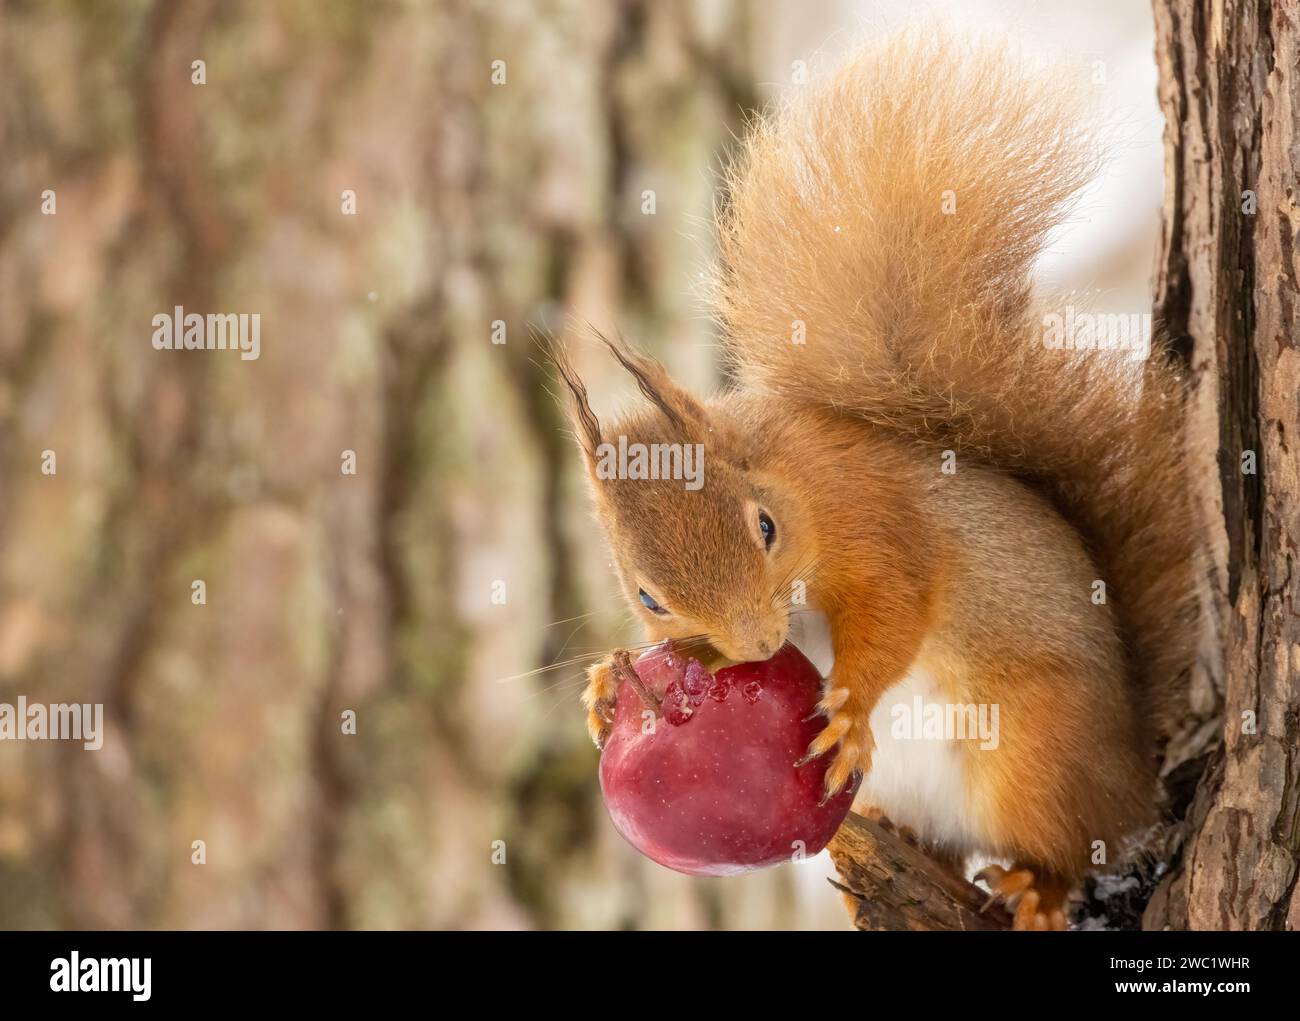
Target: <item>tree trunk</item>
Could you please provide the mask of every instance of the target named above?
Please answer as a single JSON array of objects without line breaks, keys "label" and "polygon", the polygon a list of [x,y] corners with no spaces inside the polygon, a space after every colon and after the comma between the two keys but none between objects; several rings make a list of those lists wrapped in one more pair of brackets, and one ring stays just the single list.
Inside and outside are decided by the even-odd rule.
[{"label": "tree trunk", "polygon": [[1161,101],[1167,120],[1165,229],[1158,267],[1156,309],[1186,358],[1192,381],[1188,430],[1192,486],[1209,534],[1207,581],[1208,632],[1195,686],[1201,711],[1222,704],[1222,729],[1180,832],[1181,858],[1150,902],[1143,921],[1146,928],[1293,929],[1300,927],[1300,898],[1296,890],[1300,849],[1300,475],[1298,398],[1300,378],[1296,237],[1300,224],[1300,37],[1294,3],[1183,1],[1155,4]]}]

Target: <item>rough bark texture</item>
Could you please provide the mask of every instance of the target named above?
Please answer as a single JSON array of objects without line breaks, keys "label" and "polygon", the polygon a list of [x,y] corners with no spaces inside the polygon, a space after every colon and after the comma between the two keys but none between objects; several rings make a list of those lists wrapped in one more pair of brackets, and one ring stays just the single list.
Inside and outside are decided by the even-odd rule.
[{"label": "rough bark texture", "polygon": [[989,894],[962,879],[901,838],[895,830],[858,814],[850,814],[829,847],[841,878],[840,888],[856,928],[874,931],[997,930],[1009,928],[1010,918],[1000,906],[985,907]]},{"label": "rough bark texture", "polygon": [[1188,444],[1192,461],[1192,484],[1210,536],[1207,575],[1208,631],[1196,684],[1200,711],[1222,703],[1222,726],[1207,731],[1215,746],[1183,826],[1172,837],[1182,859],[1160,886],[1143,919],[1147,928],[1238,929],[1296,929],[1300,924],[1297,878],[1300,853],[1300,465],[1297,403],[1300,386],[1296,237],[1300,224],[1300,28],[1294,3],[1189,1],[1155,4],[1161,101],[1167,118],[1165,235],[1157,271],[1156,310],[1180,345],[1192,373]]}]

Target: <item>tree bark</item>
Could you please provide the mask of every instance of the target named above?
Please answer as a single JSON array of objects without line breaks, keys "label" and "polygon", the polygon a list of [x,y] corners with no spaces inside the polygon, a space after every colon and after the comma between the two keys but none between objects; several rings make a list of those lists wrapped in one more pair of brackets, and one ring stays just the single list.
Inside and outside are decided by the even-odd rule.
[{"label": "tree bark", "polygon": [[856,928],[875,931],[998,930],[1009,928],[1010,918],[999,905],[986,906],[989,894],[967,882],[904,839],[892,827],[851,812],[828,847],[841,878],[840,888]]},{"label": "tree bark", "polygon": [[1300,37],[1293,3],[1180,1],[1155,4],[1161,103],[1166,117],[1166,192],[1164,236],[1157,271],[1155,307],[1186,361],[1191,379],[1187,443],[1193,488],[1209,541],[1206,582],[1207,634],[1194,688],[1201,712],[1222,705],[1222,722],[1207,732],[1215,745],[1183,824],[1170,838],[1181,856],[1146,908],[1146,928],[1237,929],[1295,929],[1300,923],[1300,901],[1296,889],[1300,848],[1300,472],[1298,465],[1300,369],[1296,248],[1300,195]]}]

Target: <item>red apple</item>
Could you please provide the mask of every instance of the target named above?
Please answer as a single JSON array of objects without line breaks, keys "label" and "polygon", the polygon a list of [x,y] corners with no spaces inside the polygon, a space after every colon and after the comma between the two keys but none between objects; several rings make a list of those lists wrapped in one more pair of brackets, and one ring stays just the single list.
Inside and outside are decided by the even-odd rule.
[{"label": "red apple", "polygon": [[814,854],[826,846],[849,810],[854,796],[852,786],[822,805],[824,777],[831,754],[795,766],[827,721],[815,711],[823,683],[815,667],[789,643],[767,661],[728,666],[715,673],[665,643],[642,655],[633,668],[624,661],[614,720],[600,760],[600,779],[606,807],[617,830],[636,848],[659,864],[692,875],[732,875]]}]

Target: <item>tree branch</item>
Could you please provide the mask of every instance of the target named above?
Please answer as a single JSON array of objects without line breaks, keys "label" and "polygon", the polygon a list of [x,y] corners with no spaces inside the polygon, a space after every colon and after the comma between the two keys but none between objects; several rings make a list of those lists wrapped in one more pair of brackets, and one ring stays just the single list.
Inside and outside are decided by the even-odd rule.
[{"label": "tree branch", "polygon": [[894,930],[925,931],[938,930],[1002,930],[1010,927],[1010,918],[999,905],[980,911],[989,895],[963,879],[902,838],[892,827],[851,812],[828,847],[841,878],[841,883],[831,883],[841,890],[857,928],[871,931]]}]

